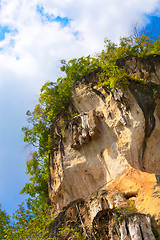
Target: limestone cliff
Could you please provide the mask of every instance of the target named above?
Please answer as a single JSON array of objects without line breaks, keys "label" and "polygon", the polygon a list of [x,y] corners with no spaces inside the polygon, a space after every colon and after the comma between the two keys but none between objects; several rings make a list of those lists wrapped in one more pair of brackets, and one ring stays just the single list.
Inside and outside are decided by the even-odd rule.
[{"label": "limestone cliff", "polygon": [[66,123],[65,134],[62,135],[57,124],[52,127],[52,135],[56,136],[58,147],[51,152],[50,157],[49,198],[53,208],[53,212],[57,217],[51,227],[50,236],[53,239],[75,239],[71,233],[59,235],[59,230],[68,227],[74,229],[77,227],[82,226],[78,231],[83,235],[84,239],[113,239],[117,240],[132,239],[146,239],[150,240],[155,239],[152,229],[159,231],[160,223],[160,149],[159,145],[160,139],[160,56],[155,57],[151,56],[145,59],[133,57],[122,59],[117,62],[117,66],[124,66],[132,76],[145,77],[146,83],[142,85],[139,82],[128,79],[128,90],[115,89],[113,92],[105,86],[101,87],[97,84],[96,71],[77,82],[73,90],[72,102],[70,106],[77,114]]}]

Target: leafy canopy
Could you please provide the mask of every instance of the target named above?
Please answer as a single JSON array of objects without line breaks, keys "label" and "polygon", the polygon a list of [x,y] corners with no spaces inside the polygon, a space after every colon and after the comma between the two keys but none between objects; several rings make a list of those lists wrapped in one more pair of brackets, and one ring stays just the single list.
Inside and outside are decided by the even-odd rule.
[{"label": "leafy canopy", "polygon": [[31,240],[35,239],[36,240],[40,239],[44,240],[45,239],[49,239],[48,237],[49,233],[49,229],[50,225],[53,220],[47,210],[48,206],[44,206],[44,208],[42,209],[37,208],[31,211],[32,210],[27,209],[24,207],[24,203],[22,203],[19,207],[17,211],[13,214],[13,219],[14,221],[4,228],[3,233],[3,239],[10,240],[18,240],[16,239],[22,240],[26,239],[27,240]]},{"label": "leafy canopy", "polygon": [[32,159],[27,161],[27,169],[26,174],[30,174],[30,182],[25,185],[21,192],[31,195],[28,201],[28,206],[32,207],[32,205],[34,206],[35,202],[42,204],[43,199],[45,203],[48,193],[48,178],[49,172],[48,168],[49,162],[49,154],[53,148],[57,146],[57,141],[53,142],[50,135],[50,126],[54,123],[58,116],[63,115],[69,104],[71,97],[71,91],[73,87],[74,82],[80,78],[86,75],[91,71],[95,69],[97,61],[89,56],[85,58],[74,59],[66,63],[63,59],[62,62],[61,72],[65,73],[65,77],[58,78],[56,83],[48,82],[42,87],[39,99],[38,98],[39,103],[35,107],[33,112],[27,111],[28,120],[29,126],[21,128],[25,132],[24,141],[29,144],[38,149],[32,154]]},{"label": "leafy canopy", "polygon": [[1,209],[1,203],[0,205],[0,239],[3,239],[6,231],[8,229],[10,221],[10,218],[8,214],[7,216],[7,213]]}]

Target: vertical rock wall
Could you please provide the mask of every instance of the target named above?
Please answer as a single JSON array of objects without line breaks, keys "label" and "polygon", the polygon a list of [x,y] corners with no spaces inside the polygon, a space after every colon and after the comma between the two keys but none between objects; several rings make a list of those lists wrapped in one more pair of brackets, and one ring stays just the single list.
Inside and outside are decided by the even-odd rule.
[{"label": "vertical rock wall", "polygon": [[[128,90],[115,89],[114,93],[105,87],[98,87],[95,73],[91,74],[77,83],[73,90],[72,106],[76,109],[77,114],[67,123],[64,136],[56,130],[52,130],[57,136],[59,144],[51,154],[50,161],[49,195],[53,208],[53,212],[57,214],[62,211],[59,216],[65,219],[68,211],[71,202],[82,198],[89,210],[88,212],[82,208],[85,213],[81,220],[79,219],[79,225],[85,226],[91,239],[106,239],[105,234],[109,234],[110,239],[155,239],[151,230],[150,217],[144,214],[150,213],[156,224],[159,224],[160,218],[157,208],[160,210],[160,188],[159,184],[160,168],[160,150],[159,146],[160,138],[160,88],[159,84],[160,74],[160,70],[159,57],[156,58],[143,60],[134,57],[122,60],[117,63],[120,66],[125,66],[129,73],[135,76],[143,75],[147,80],[145,85],[129,80],[129,86]],[[126,206],[134,205],[134,210],[131,215],[123,216],[118,216],[114,209],[121,207],[121,202]],[[103,189],[117,193],[109,199],[109,194],[106,200],[97,200],[93,201],[93,195]],[[99,216],[101,216],[103,221],[109,227],[104,234],[101,229]],[[55,222],[52,227],[51,233],[60,226],[68,226],[65,220],[63,224]],[[73,213],[70,217],[72,222],[76,221]],[[99,215],[105,210],[109,215]],[[56,236],[58,230],[56,232],[50,235]],[[107,220],[102,218],[108,216]],[[143,214],[136,214],[138,211]],[[88,213],[88,218],[84,215]]]}]

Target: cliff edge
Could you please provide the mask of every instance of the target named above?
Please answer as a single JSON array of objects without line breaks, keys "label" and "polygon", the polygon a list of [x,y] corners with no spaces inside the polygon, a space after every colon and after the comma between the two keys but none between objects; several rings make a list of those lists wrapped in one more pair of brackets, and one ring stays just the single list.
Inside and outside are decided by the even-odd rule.
[{"label": "cliff edge", "polygon": [[[133,240],[156,239],[155,229],[160,232],[160,150],[159,146],[160,138],[160,56],[150,56],[143,59],[136,57],[129,57],[118,61],[116,65],[125,67],[128,73],[132,76],[143,77],[147,80],[145,84],[128,79],[128,88],[123,90],[117,88],[113,91],[104,86],[98,86],[96,71],[94,71],[84,78],[79,80],[74,87],[72,97],[72,101],[69,107],[75,113],[69,121],[65,122],[63,133],[59,123],[63,119],[59,118],[56,123],[51,127],[51,134],[53,139],[58,143],[56,148],[51,151],[49,167],[50,171],[49,184],[49,197],[52,210],[56,217],[50,229],[50,239],[98,239]],[[80,238],[75,238],[76,234],[80,234]]]}]

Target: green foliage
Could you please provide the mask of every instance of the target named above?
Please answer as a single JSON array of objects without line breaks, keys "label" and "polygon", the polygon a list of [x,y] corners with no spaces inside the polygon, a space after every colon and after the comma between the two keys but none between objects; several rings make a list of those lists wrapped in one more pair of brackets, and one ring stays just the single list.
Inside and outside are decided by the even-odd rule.
[{"label": "green foliage", "polygon": [[136,37],[135,41],[137,48],[137,55],[140,57],[144,57],[150,54],[151,51],[153,47],[153,43],[152,43],[150,38],[147,36],[143,34],[141,36],[137,36],[137,39]]},{"label": "green foliage", "polygon": [[82,78],[83,77],[87,75],[97,67],[97,59],[90,56],[90,55],[86,57],[82,57],[78,59],[74,59],[70,60],[66,65],[66,63],[63,59],[61,63],[63,64],[61,68],[61,71],[65,72],[66,74],[67,81],[75,82]]},{"label": "green foliage", "polygon": [[152,55],[156,54],[154,55],[160,55],[160,35],[159,37],[153,44],[153,46],[151,50],[150,49],[150,54],[154,54]]},{"label": "green foliage", "polygon": [[[23,140],[27,143],[30,144],[34,147],[37,147],[37,151],[34,152],[30,160],[27,161],[27,169],[26,174],[30,175],[30,182],[26,184],[20,193],[25,193],[31,196],[28,201],[28,206],[33,206],[35,202],[41,204],[46,200],[48,193],[47,191],[48,187],[48,180],[49,172],[48,168],[49,154],[53,148],[57,146],[57,141],[51,135],[50,130],[50,126],[54,123],[58,116],[65,114],[67,108],[69,104],[71,96],[71,91],[73,87],[74,82],[86,75],[93,70],[96,66],[96,60],[89,56],[85,58],[83,57],[76,59],[71,60],[67,63],[63,60],[61,61],[62,65],[61,70],[64,74],[65,71],[65,77],[61,77],[57,79],[57,83],[48,82],[44,84],[41,90],[40,96],[38,100],[39,102],[35,107],[33,112],[27,111],[29,127],[23,127],[22,129],[25,135]],[[65,125],[62,119],[59,121],[59,125],[62,130],[60,134],[65,135]]]},{"label": "green foliage", "polygon": [[105,50],[102,51],[101,58],[104,59],[109,58],[109,60],[114,62],[119,59],[122,58],[129,56],[135,56],[142,57],[142,58],[152,54],[160,54],[160,38],[158,38],[154,43],[148,36],[144,34],[140,34],[142,35],[137,35],[135,38],[132,36],[125,38],[126,37],[120,38],[120,42],[119,45],[117,45],[109,40],[107,39],[105,39]]},{"label": "green foliage", "polygon": [[118,220],[122,217],[128,214],[134,213],[134,208],[130,206],[126,206],[128,207],[118,207],[116,208],[116,212],[118,215]]},{"label": "green foliage", "polygon": [[107,86],[112,89],[114,90],[117,87],[125,88],[125,87],[127,84],[127,75],[124,69],[121,69],[113,63],[108,60],[107,60],[103,62],[98,63],[100,64],[99,65],[103,71],[102,72],[98,74],[99,78],[99,82],[101,86]]},{"label": "green foliage", "polygon": [[111,42],[111,41],[106,38],[104,42],[105,42],[105,50],[102,51],[101,56],[101,60],[106,59],[104,60],[108,59],[111,63],[111,61],[115,63],[117,59],[123,58],[129,56],[137,55],[137,45],[135,45],[132,37],[131,36],[127,38],[124,38],[126,37],[120,38],[120,42],[118,46],[117,44]]},{"label": "green foliage", "polygon": [[80,227],[71,228],[67,227],[63,228],[60,228],[59,231],[58,235],[63,239],[74,240],[84,240],[86,239],[85,234],[82,229],[82,226],[78,226]]},{"label": "green foliage", "polygon": [[7,213],[1,209],[1,203],[0,206],[0,239],[3,239],[4,236],[7,229],[8,229],[10,221],[10,218],[8,214],[7,216]]},{"label": "green foliage", "polygon": [[24,207],[24,203],[22,203],[19,207],[17,211],[13,214],[13,218],[14,222],[4,229],[4,234],[3,239],[10,240],[18,240],[16,239],[22,240],[26,239],[30,240],[37,239],[49,239],[48,237],[49,233],[49,229],[50,225],[53,220],[50,215],[51,214],[47,214],[48,209],[47,211],[48,206],[44,206],[42,210],[42,208],[37,208],[31,211],[32,210],[27,209]]},{"label": "green foliage", "polygon": [[143,58],[149,55],[154,54],[152,55],[160,54],[160,41],[159,37],[154,43],[147,35],[142,34],[137,36],[136,37],[135,39],[131,36],[127,38],[120,38],[120,42],[119,45],[116,44],[107,39],[105,39],[105,50],[103,50],[99,56],[99,61],[98,66],[101,67],[102,71],[99,75],[99,77],[101,85],[105,85],[114,90],[115,87],[126,88],[127,86],[127,78],[130,78],[141,81],[143,84],[144,80],[145,79],[138,79],[127,74],[125,70],[123,68],[119,68],[116,64],[116,60],[130,56],[137,56]]},{"label": "green foliage", "polygon": [[27,201],[27,205],[29,208],[33,208],[41,206],[42,207],[46,202],[46,200],[48,196],[48,177],[49,173],[48,166],[48,157],[44,156],[46,155],[40,156],[37,151],[36,151],[32,154],[32,158],[31,159],[27,161],[27,169],[26,174],[29,174],[30,178],[30,182],[26,184],[20,193],[25,193],[30,195],[30,196]]}]

